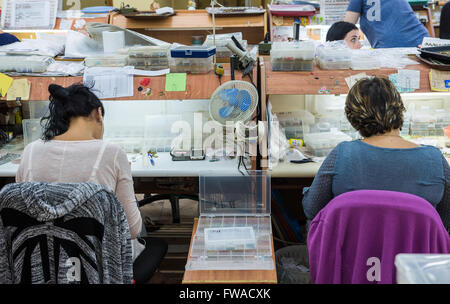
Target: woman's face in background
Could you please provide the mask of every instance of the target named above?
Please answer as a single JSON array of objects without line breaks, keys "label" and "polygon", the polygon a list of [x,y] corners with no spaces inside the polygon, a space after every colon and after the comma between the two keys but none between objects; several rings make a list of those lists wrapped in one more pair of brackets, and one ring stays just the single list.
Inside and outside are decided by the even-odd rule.
[{"label": "woman's face in background", "polygon": [[347,34],[344,39],[344,40],[351,49],[360,49],[362,46],[359,40],[360,40],[360,35],[359,30],[356,29],[349,32]]}]

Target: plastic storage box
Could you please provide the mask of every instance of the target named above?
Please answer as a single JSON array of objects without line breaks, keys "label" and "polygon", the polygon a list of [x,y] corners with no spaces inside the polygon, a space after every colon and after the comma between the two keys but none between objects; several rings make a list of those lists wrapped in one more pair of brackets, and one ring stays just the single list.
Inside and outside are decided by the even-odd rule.
[{"label": "plastic storage box", "polygon": [[337,146],[340,142],[347,141],[351,141],[352,139],[350,136],[342,132],[332,129],[330,132],[308,133],[304,135],[304,142],[310,152],[315,156],[320,157],[327,156],[335,146]]},{"label": "plastic storage box", "polygon": [[280,123],[280,127],[284,128],[286,139],[291,139],[289,138],[296,139],[303,138],[303,127],[314,123],[314,115],[308,111],[304,110],[297,110],[299,111],[285,112],[280,112],[276,113],[278,119]]},{"label": "plastic storage box", "polygon": [[45,101],[23,101],[22,103],[23,107],[22,105],[23,118],[26,119],[30,118],[31,119],[39,119],[49,114],[49,101],[47,100]]},{"label": "plastic storage box", "polygon": [[0,54],[0,72],[9,72],[32,73],[42,73],[47,71],[47,67],[51,64],[55,62],[52,57],[44,56],[29,56],[13,55],[1,56]]},{"label": "plastic storage box", "polygon": [[145,70],[158,70],[165,69],[169,68],[169,60],[168,62],[169,55],[170,45],[166,46],[149,46],[133,47],[129,49],[128,53],[129,57],[128,60],[128,64],[138,69]]},{"label": "plastic storage box", "polygon": [[450,284],[450,254],[398,254],[395,258],[395,264],[397,272],[397,284]]},{"label": "plastic storage box", "polygon": [[356,70],[367,70],[378,69],[382,66],[380,62],[373,53],[369,50],[351,50],[351,69]]},{"label": "plastic storage box", "polygon": [[318,63],[321,69],[349,69],[351,64],[351,55],[349,50],[329,47],[318,48]]},{"label": "plastic storage box", "polygon": [[151,150],[159,152],[170,152],[176,143],[180,135],[181,129],[184,125],[185,121],[182,121],[182,114],[171,114],[169,115],[146,115],[145,118],[144,141],[144,148],[146,151]]},{"label": "plastic storage box", "polygon": [[147,46],[131,47],[128,52],[129,57],[134,58],[132,57],[143,58],[164,58],[169,56],[170,45],[166,45],[168,46]]},{"label": "plastic storage box", "polygon": [[86,57],[84,62],[87,67],[113,67],[126,66],[127,64],[127,60],[128,56],[124,55],[96,55],[94,56],[90,56]]},{"label": "plastic storage box", "polygon": [[40,122],[40,119],[23,119],[22,122],[23,131],[24,145],[25,146],[34,141],[40,138],[43,134],[43,129]]},{"label": "plastic storage box", "polygon": [[272,45],[270,57],[271,59],[272,70],[277,71],[310,71],[313,69],[315,52],[315,45],[313,41],[299,41],[295,42],[274,42]]},{"label": "plastic storage box", "polygon": [[169,61],[170,72],[181,73],[207,73],[212,70],[213,64],[213,56],[216,52],[216,47],[194,46],[182,46],[172,49],[171,50],[171,57]]},{"label": "plastic storage box", "polygon": [[271,220],[270,213],[271,197],[270,176],[264,171],[249,171],[249,176],[235,175],[225,176],[212,173],[200,176],[200,194],[199,198],[200,210],[200,215],[196,232],[194,236],[186,270],[216,270],[275,269],[272,257],[271,234]]},{"label": "plastic storage box", "polygon": [[129,57],[128,62],[129,65],[133,66],[137,69],[146,70],[158,70],[165,69],[169,68],[169,62],[168,57],[162,57],[156,58],[146,57],[148,58],[142,57]]},{"label": "plastic storage box", "polygon": [[417,111],[412,115],[410,125],[410,130],[411,136],[432,136],[442,134],[442,129],[436,129],[437,118],[435,113],[431,110],[427,109],[422,109],[419,111]]}]

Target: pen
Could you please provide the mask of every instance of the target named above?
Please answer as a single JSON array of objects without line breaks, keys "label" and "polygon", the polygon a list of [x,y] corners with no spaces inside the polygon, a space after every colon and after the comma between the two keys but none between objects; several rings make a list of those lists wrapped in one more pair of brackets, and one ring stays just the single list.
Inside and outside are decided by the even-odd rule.
[{"label": "pen", "polygon": [[155,164],[153,156],[151,153],[148,153],[149,159],[151,164],[154,166]]}]

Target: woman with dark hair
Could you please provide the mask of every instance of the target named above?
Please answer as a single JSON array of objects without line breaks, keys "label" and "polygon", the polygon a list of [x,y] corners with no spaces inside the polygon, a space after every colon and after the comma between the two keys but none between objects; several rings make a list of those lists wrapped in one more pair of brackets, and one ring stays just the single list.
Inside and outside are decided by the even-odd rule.
[{"label": "woman with dark hair", "polygon": [[333,41],[344,40],[350,49],[360,49],[362,46],[360,42],[360,33],[358,28],[354,24],[347,22],[341,21],[333,24],[329,29],[326,37],[326,41]]},{"label": "woman with dark hair", "polygon": [[107,143],[102,140],[103,134],[103,119],[105,112],[101,101],[86,87],[77,83],[66,88],[53,84],[48,87],[50,94],[49,114],[40,121],[44,126],[43,138],[27,145],[22,155],[20,164],[16,177],[16,182],[36,181],[40,182],[65,183],[91,182],[106,186],[114,192],[124,208],[132,240],[138,236],[142,228],[142,219],[136,202],[130,166],[126,154],[118,145]]},{"label": "woman with dark hair", "polygon": [[393,84],[386,78],[375,77],[360,80],[351,89],[346,99],[345,110],[347,118],[351,124],[364,138],[360,140],[342,142],[333,149],[322,164],[311,186],[304,190],[303,206],[306,216],[310,219],[314,218],[319,212],[333,198],[343,193],[358,190],[385,190],[409,193],[424,198],[436,208],[441,217],[445,227],[450,227],[450,167],[440,151],[436,147],[419,145],[403,139],[399,133],[403,123],[403,113],[405,109],[400,95]]}]

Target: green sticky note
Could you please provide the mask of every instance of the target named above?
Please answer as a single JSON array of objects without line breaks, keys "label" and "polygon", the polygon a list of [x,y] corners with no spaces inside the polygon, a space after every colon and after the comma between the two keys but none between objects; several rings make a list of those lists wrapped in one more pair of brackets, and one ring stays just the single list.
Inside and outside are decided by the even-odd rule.
[{"label": "green sticky note", "polygon": [[186,91],[186,82],[187,74],[185,73],[167,73],[166,76],[165,90],[168,91]]}]

